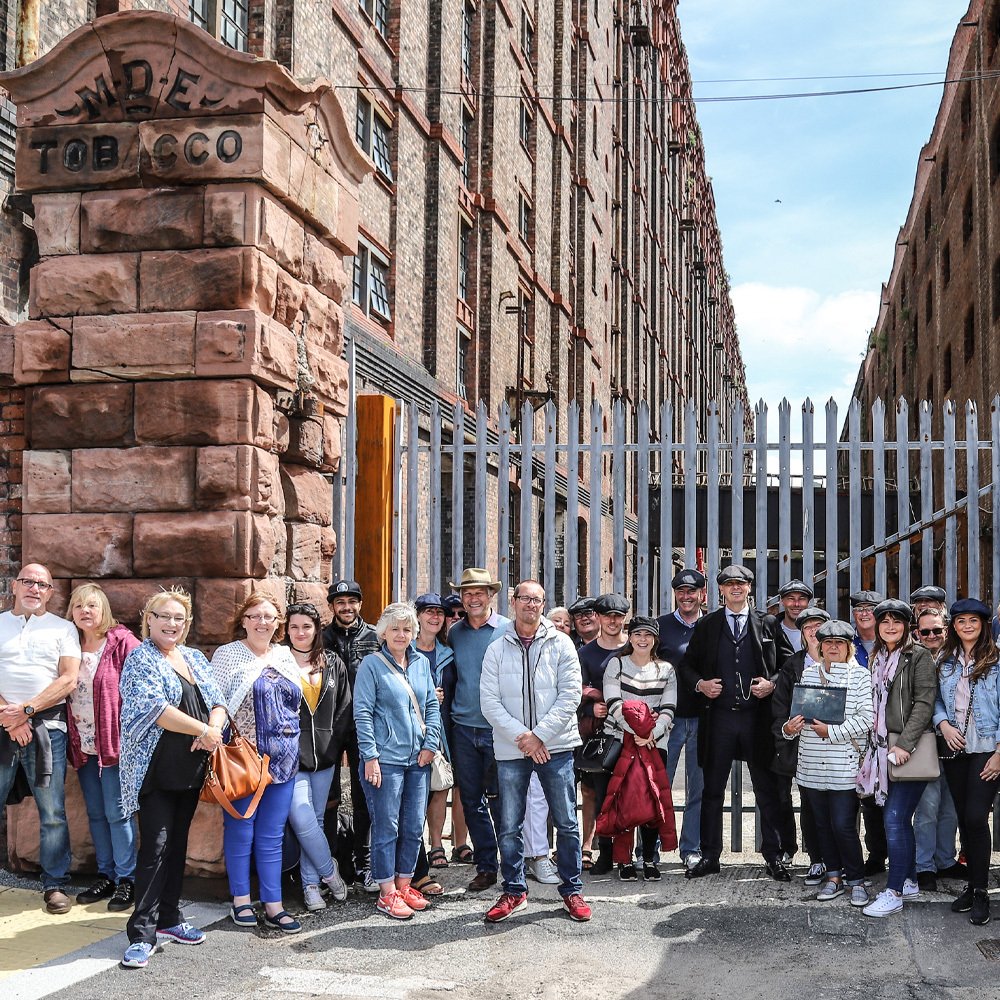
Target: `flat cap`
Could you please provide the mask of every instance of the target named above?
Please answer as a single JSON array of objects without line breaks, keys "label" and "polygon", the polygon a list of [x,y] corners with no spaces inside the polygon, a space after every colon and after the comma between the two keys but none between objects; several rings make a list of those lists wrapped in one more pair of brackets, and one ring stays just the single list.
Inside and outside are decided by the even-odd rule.
[{"label": "flat cap", "polygon": [[360,600],[363,598],[361,587],[357,580],[341,580],[331,585],[328,590],[327,595],[327,601],[332,602],[335,598],[342,597],[355,597]]},{"label": "flat cap", "polygon": [[599,614],[619,614],[624,615],[628,613],[630,609],[630,602],[624,597],[620,595],[612,593],[607,593],[599,596],[594,603],[594,610]]},{"label": "flat cap", "polygon": [[576,615],[594,612],[595,608],[596,599],[592,597],[581,597],[568,608],[570,615]]},{"label": "flat cap", "polygon": [[800,593],[811,599],[814,595],[814,591],[806,584],[803,581],[795,579],[790,581],[781,587],[777,593],[780,598],[792,593]]},{"label": "flat cap", "polygon": [[629,634],[639,631],[647,631],[657,637],[659,636],[658,622],[655,618],[646,616],[634,616],[627,624],[626,629]]},{"label": "flat cap", "polygon": [[443,598],[443,606],[447,612],[463,611],[464,607],[460,595],[456,594],[451,594]]},{"label": "flat cap", "polygon": [[851,608],[864,604],[878,605],[884,600],[883,596],[877,592],[866,590],[861,590],[849,596]]},{"label": "flat cap", "polygon": [[890,614],[908,623],[913,621],[913,613],[911,608],[908,603],[897,599],[890,598],[882,601],[875,607],[873,613],[877,621]]},{"label": "flat cap", "polygon": [[855,633],[853,626],[841,620],[829,620],[819,627],[816,634],[816,638],[821,642],[826,639],[833,639],[842,640],[852,644]]},{"label": "flat cap", "polygon": [[944,589],[937,586],[929,585],[920,587],[911,593],[910,600],[911,604],[921,600],[925,600],[943,603],[946,599],[946,593]]},{"label": "flat cap", "polygon": [[823,622],[827,622],[831,621],[831,615],[824,609],[817,606],[809,606],[799,613],[795,620],[795,627],[801,630],[805,623],[812,620],[819,620]]},{"label": "flat cap", "polygon": [[950,610],[950,616],[953,622],[957,615],[968,614],[976,615],[988,621],[992,618],[992,612],[986,604],[976,599],[968,598],[964,598],[953,603]]},{"label": "flat cap", "polygon": [[418,612],[430,609],[439,609],[446,612],[446,606],[440,595],[435,592],[430,592],[419,595],[414,601],[414,608]]},{"label": "flat cap", "polygon": [[686,568],[679,571],[673,578],[671,582],[671,588],[675,590],[679,588],[686,587],[697,589],[701,589],[705,587],[707,582],[705,576],[695,569]]},{"label": "flat cap", "polygon": [[726,567],[719,572],[717,576],[717,584],[721,585],[726,583],[741,582],[752,584],[754,581],[754,575],[750,569],[742,565],[735,564]]}]

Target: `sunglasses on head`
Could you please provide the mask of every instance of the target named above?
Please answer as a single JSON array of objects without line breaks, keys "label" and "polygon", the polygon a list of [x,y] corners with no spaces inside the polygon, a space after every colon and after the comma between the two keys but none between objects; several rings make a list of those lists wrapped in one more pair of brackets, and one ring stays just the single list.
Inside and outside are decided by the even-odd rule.
[{"label": "sunglasses on head", "polygon": [[937,628],[923,628],[918,630],[918,634],[922,637],[942,636],[946,633],[946,629],[942,627]]}]

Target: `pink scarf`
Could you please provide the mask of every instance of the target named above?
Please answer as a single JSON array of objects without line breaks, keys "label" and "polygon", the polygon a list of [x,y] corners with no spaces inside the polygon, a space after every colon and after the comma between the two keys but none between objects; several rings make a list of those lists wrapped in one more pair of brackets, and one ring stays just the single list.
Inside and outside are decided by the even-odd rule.
[{"label": "pink scarf", "polygon": [[888,791],[888,753],[886,719],[886,711],[889,689],[897,671],[900,653],[898,648],[890,654],[880,650],[871,665],[874,720],[873,734],[860,767],[856,786],[860,797],[874,796],[878,805],[884,805]]}]

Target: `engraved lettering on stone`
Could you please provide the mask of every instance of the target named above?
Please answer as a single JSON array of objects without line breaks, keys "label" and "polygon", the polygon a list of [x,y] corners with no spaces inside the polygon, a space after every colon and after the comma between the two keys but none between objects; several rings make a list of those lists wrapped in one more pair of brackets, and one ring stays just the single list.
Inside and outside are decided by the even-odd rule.
[{"label": "engraved lettering on stone", "polygon": [[152,68],[148,61],[140,59],[136,59],[123,64],[122,69],[125,87],[124,108],[126,114],[137,113],[151,114],[154,110],[154,103],[150,98],[154,77]]},{"label": "engraved lettering on stone", "polygon": [[77,139],[71,139],[65,145],[63,151],[63,166],[68,170],[75,173],[81,171],[86,165],[88,157],[88,150],[87,145],[83,140]]},{"label": "engraved lettering on stone", "polygon": [[[193,165],[199,165],[205,162],[209,158],[209,154],[205,150],[205,146],[208,142],[208,136],[201,132],[193,132],[184,143],[184,155],[187,162]],[[199,147],[196,151],[196,142]]]},{"label": "engraved lettering on stone", "polygon": [[153,159],[157,167],[161,169],[169,169],[176,163],[177,155],[174,151],[177,145],[177,138],[168,132],[158,137],[153,147]]},{"label": "engraved lettering on stone", "polygon": [[118,140],[112,136],[96,136],[93,142],[92,163],[95,171],[109,170],[113,169],[119,165]]},{"label": "engraved lettering on stone", "polygon": [[54,139],[44,141],[31,142],[31,148],[39,152],[39,171],[42,175],[48,173],[49,162],[48,157],[48,153],[57,147],[57,143]]},{"label": "engraved lettering on stone", "polygon": [[193,74],[179,68],[178,69],[174,82],[166,99],[166,103],[179,110],[190,110],[190,96],[188,92],[188,84],[198,84],[201,74]]},{"label": "engraved lettering on stone", "polygon": [[220,161],[228,164],[236,161],[241,156],[243,144],[242,137],[239,132],[230,129],[224,131],[219,135],[216,146],[217,155]]},{"label": "engraved lettering on stone", "polygon": [[56,113],[63,117],[77,117],[85,113],[90,120],[95,120],[101,117],[104,109],[111,109],[119,103],[111,90],[102,72],[96,78],[92,89],[85,86],[79,88],[75,92],[80,99],[80,103],[67,110],[56,109]]}]

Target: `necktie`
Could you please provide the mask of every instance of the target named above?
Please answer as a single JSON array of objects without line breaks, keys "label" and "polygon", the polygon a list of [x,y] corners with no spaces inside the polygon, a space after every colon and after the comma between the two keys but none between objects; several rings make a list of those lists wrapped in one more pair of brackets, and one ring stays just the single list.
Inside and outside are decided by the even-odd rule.
[{"label": "necktie", "polygon": [[740,614],[734,614],[730,617],[732,618],[732,629],[734,637],[738,640],[742,636],[744,627],[744,615]]}]

